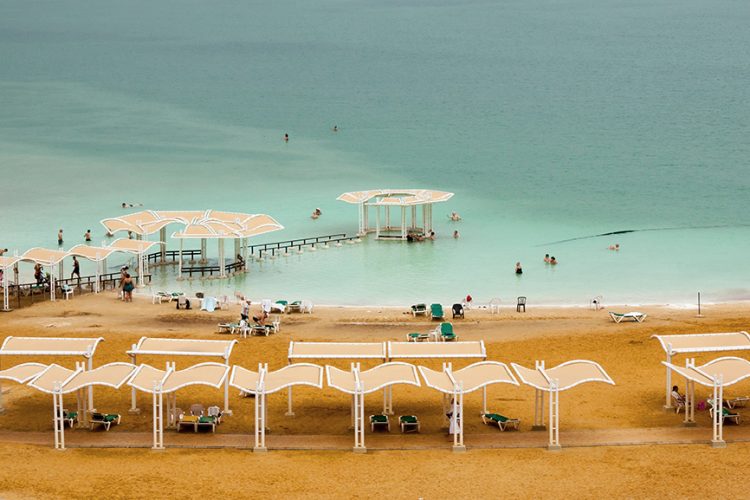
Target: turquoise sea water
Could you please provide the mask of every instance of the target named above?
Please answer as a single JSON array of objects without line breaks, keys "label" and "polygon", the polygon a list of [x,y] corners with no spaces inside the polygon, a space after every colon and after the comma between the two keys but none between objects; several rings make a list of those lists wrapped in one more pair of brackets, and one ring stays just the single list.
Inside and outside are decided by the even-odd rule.
[{"label": "turquoise sea water", "polygon": [[[379,188],[431,188],[456,192],[454,199],[434,208],[438,241],[412,245],[373,241],[255,264],[250,274],[224,282],[173,282],[172,271],[156,271],[156,286],[244,291],[254,297],[310,298],[319,303],[365,304],[452,301],[471,293],[478,301],[527,295],[530,303],[581,304],[602,293],[608,303],[691,303],[699,289],[708,302],[750,298],[750,220],[746,209],[750,187],[750,29],[750,3],[740,0],[642,2],[609,0],[428,1],[204,2],[193,1],[67,2],[6,0],[0,4],[0,159],[1,183],[0,246],[20,251],[39,245],[55,246],[58,227],[66,229],[66,247],[79,243],[86,228],[94,229],[96,243],[105,237],[98,220],[123,213],[120,202],[139,202],[152,209],[216,209],[269,213],[287,227],[264,241],[357,230],[356,209],[334,199],[344,191]],[[562,240],[628,229],[654,229],[605,238]],[[561,262],[553,269],[541,262],[547,252]],[[465,220],[452,224],[446,216],[455,209]],[[307,216],[317,206],[325,213],[317,222]],[[525,275],[516,278],[512,266],[520,259]],[[623,248],[618,254],[605,249],[617,241]]]}]

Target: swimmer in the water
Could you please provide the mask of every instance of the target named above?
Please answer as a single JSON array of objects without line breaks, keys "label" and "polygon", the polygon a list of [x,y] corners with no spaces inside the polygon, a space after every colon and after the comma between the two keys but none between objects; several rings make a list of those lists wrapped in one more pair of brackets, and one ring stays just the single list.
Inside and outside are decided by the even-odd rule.
[{"label": "swimmer in the water", "polygon": [[555,257],[553,255],[550,259],[550,264],[552,265],[556,265],[558,263]]},{"label": "swimmer in the water", "polygon": [[285,133],[283,138],[284,142],[288,142],[289,140],[289,134],[287,133]]},{"label": "swimmer in the water", "polygon": [[454,239],[458,239],[460,237],[459,232],[458,230],[455,230],[453,234]]},{"label": "swimmer in the water", "polygon": [[617,244],[611,245],[607,248],[610,250],[616,251],[619,251],[620,248],[619,243],[615,243]]},{"label": "swimmer in the water", "polygon": [[461,219],[460,215],[455,212],[456,211],[452,212],[450,217],[452,221],[460,221]]},{"label": "swimmer in the water", "polygon": [[338,132],[338,128],[337,125],[334,125],[332,129],[333,132]]},{"label": "swimmer in the water", "polygon": [[550,258],[549,254],[545,254],[545,255],[544,259],[543,259],[545,263],[550,263]]}]

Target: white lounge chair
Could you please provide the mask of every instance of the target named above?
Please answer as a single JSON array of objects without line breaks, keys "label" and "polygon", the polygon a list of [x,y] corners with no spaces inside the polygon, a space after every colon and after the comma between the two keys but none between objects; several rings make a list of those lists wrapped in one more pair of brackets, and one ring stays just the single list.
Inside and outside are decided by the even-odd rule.
[{"label": "white lounge chair", "polygon": [[313,310],[313,302],[309,300],[303,300],[301,304],[301,313],[305,313],[312,314]]},{"label": "white lounge chair", "polygon": [[641,323],[647,318],[647,314],[639,312],[630,312],[622,314],[610,311],[609,314],[612,319],[615,323],[620,323],[624,320],[629,320]]},{"label": "white lounge chair", "polygon": [[377,427],[383,428],[388,431],[390,431],[390,426],[389,417],[386,415],[379,414],[377,415],[370,415],[371,431],[374,432]]},{"label": "white lounge chair", "polygon": [[491,299],[488,305],[489,305],[490,313],[493,314],[500,313],[501,299],[497,298],[492,298],[494,299]]},{"label": "white lounge chair", "polygon": [[69,298],[73,296],[74,291],[73,287],[70,286],[66,284],[62,284],[64,285],[61,285],[61,290],[64,295],[65,300],[69,300]]}]

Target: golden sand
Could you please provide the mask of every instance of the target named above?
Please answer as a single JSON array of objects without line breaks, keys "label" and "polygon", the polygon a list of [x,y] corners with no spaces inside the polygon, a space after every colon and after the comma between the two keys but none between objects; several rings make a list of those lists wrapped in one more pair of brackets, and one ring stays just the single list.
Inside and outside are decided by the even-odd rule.
[{"label": "golden sand", "polygon": [[[471,450],[472,436],[488,432],[479,419],[467,419],[465,429],[468,454],[458,455],[442,450],[372,452],[360,457],[345,451],[272,451],[260,457],[245,450],[171,450],[71,449],[61,453],[44,447],[4,443],[0,447],[6,466],[0,472],[0,491],[6,496],[158,496],[189,495],[195,492],[228,496],[372,496],[391,493],[398,497],[552,496],[560,497],[575,493],[587,496],[615,495],[634,496],[712,496],[708,487],[710,473],[732,482],[737,468],[750,462],[747,444],[730,444],[727,450],[712,450],[708,445],[568,448],[557,454],[540,449]],[[530,308],[526,314],[507,309],[494,316],[484,311],[469,311],[466,319],[453,322],[461,340],[485,340],[489,359],[531,365],[540,358],[550,366],[572,359],[591,359],[601,363],[618,385],[586,384],[561,394],[561,425],[563,429],[645,429],[680,425],[681,417],[662,411],[664,388],[663,350],[650,336],[656,333],[689,333],[747,330],[748,303],[709,307],[704,318],[695,318],[695,311],[644,307],[649,316],[644,324],[613,324],[604,310]],[[38,305],[0,316],[0,336],[103,336],[94,364],[128,360],[125,351],[142,336],[226,339],[215,333],[217,321],[237,319],[238,308],[225,312],[176,311],[171,304],[153,305],[143,300],[125,305],[109,293]],[[375,341],[404,339],[405,333],[435,328],[431,322],[394,309],[317,308],[314,315],[283,315],[280,335],[240,339],[230,362],[252,368],[265,361],[271,370],[285,365],[289,340]],[[350,436],[349,397],[327,387],[322,390],[303,388],[295,391],[296,419],[285,418],[286,398],[284,394],[270,395],[268,423],[274,434]],[[0,417],[1,430],[51,432],[51,397],[12,383],[5,399],[6,413]],[[394,411],[420,415],[423,434],[433,434],[446,442],[440,395],[430,388],[394,387]],[[102,411],[123,413],[123,423],[110,433],[150,432],[150,397],[139,393],[140,415],[128,415],[129,390],[96,389],[96,407]],[[489,388],[489,409],[523,419],[521,433],[527,432],[533,417],[533,390],[501,385]],[[232,389],[230,403],[235,412],[218,428],[217,433],[251,434],[253,400],[240,398]],[[222,391],[202,388],[178,391],[178,406],[221,404]],[[466,413],[480,410],[481,396],[477,393],[465,398]],[[710,439],[710,420],[705,411],[697,414],[698,425]],[[374,395],[367,398],[367,412],[377,412],[382,399]],[[16,357],[2,359],[3,368],[32,359]],[[178,369],[207,359],[177,358]],[[167,359],[151,357],[140,360],[161,368]],[[197,446],[205,436],[195,435]],[[420,364],[438,367],[435,361]],[[346,362],[328,363],[346,367]]]}]

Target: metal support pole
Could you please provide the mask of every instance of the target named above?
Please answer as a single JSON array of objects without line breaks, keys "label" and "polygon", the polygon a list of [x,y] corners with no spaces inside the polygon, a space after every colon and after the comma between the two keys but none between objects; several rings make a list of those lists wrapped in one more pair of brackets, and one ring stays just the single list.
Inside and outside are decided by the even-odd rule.
[{"label": "metal support pole", "polygon": [[376,207],[376,239],[380,239],[380,228],[381,224],[380,219],[380,207],[378,204]]},{"label": "metal support pole", "polygon": [[178,257],[178,275],[177,279],[180,280],[182,279],[182,275],[183,255],[183,240],[184,239],[180,238],[180,241]]},{"label": "metal support pole", "polygon": [[[135,387],[132,387],[131,392],[131,407],[129,411],[130,414],[138,414],[141,412],[137,406],[136,395],[136,391]],[[136,354],[130,354],[132,365],[136,365]],[[132,350],[136,350],[136,345],[132,343]]]},{"label": "metal support pole", "polygon": [[406,239],[407,230],[406,225],[406,207],[402,205],[401,210],[401,239]]},{"label": "metal support pole", "polygon": [[364,213],[363,217],[364,221],[364,232],[366,235],[369,231],[369,208],[367,205],[363,205]]},{"label": "metal support pole", "polygon": [[[88,388],[88,406],[91,411],[95,411],[94,400],[94,392],[93,386],[90,385]],[[88,371],[93,371],[93,355],[88,356]]]},{"label": "metal support pole", "polygon": [[[671,388],[672,384],[671,375],[671,370],[667,365],[666,370],[665,398],[664,410],[668,410],[672,409],[671,400]],[[672,359],[671,348],[671,344],[667,344],[667,355],[666,362],[671,363]]]},{"label": "metal support pole", "polygon": [[712,418],[713,430],[712,447],[718,448],[722,448],[726,447],[726,443],[723,438],[723,378],[720,374],[718,377],[714,377],[713,384],[713,414]]},{"label": "metal support pole", "polygon": [[152,449],[156,450],[160,450],[164,449],[163,436],[163,403],[162,386],[161,382],[155,382],[153,390],[153,444]]},{"label": "metal support pole", "polygon": [[551,380],[550,385],[549,423],[550,431],[548,450],[553,451],[559,451],[561,448],[559,441],[559,382],[556,380]]},{"label": "metal support pole", "polygon": [[[232,412],[229,407],[229,376],[225,377],[224,390],[224,413],[228,415],[232,415]],[[229,357],[228,355],[224,357],[226,367],[229,367]]]},{"label": "metal support pole", "polygon": [[200,246],[201,255],[199,263],[204,264],[207,262],[207,241],[204,237],[201,240],[201,248]]},{"label": "metal support pole", "polygon": [[160,261],[163,265],[166,261],[166,253],[167,237],[166,226],[160,229],[160,236],[159,238],[161,243],[160,248]]}]

